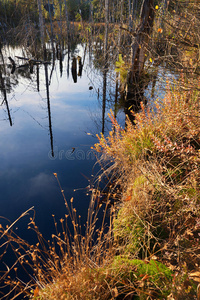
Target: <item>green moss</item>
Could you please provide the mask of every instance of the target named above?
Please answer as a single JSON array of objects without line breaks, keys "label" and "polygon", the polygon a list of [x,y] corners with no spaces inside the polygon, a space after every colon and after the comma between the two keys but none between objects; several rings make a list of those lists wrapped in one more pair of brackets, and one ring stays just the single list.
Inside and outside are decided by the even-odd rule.
[{"label": "green moss", "polygon": [[120,79],[122,83],[125,83],[127,78],[128,71],[128,67],[127,67],[125,62],[122,57],[122,54],[119,54],[119,57],[117,62],[116,63],[116,67],[115,71],[119,73],[120,75]]},{"label": "green moss", "polygon": [[115,274],[119,274],[125,281],[127,279],[138,284],[140,282],[144,282],[143,288],[151,287],[151,288],[156,290],[158,300],[162,296],[166,296],[170,293],[170,289],[172,281],[172,271],[163,264],[157,261],[153,260],[146,262],[142,260],[136,259],[129,259],[125,257],[117,256],[114,260],[112,264],[112,270]]},{"label": "green moss", "polygon": [[192,197],[196,196],[197,192],[196,189],[195,189],[191,187],[192,188],[183,188],[179,193],[179,195],[183,195],[186,194],[191,197]]},{"label": "green moss", "polygon": [[144,241],[143,240],[145,230],[144,226],[140,220],[138,220],[134,214],[124,213],[124,208],[120,209],[122,210],[119,210],[117,219],[114,222],[114,236],[119,245],[123,245],[123,250],[126,254],[131,253],[135,253],[133,254],[139,253]]},{"label": "green moss", "polygon": [[147,182],[147,178],[143,175],[139,175],[141,176],[136,177],[131,186],[131,194],[132,200],[124,204],[118,212],[118,214],[114,222],[114,237],[119,246],[122,246],[124,253],[129,254],[137,254],[141,257],[143,257],[144,252],[146,249],[145,245],[149,239],[148,233],[146,229],[145,221],[142,221],[136,213],[135,215],[134,209],[132,205],[132,201],[137,201],[138,191],[143,190],[144,186]]},{"label": "green moss", "polygon": [[154,280],[158,281],[163,277],[167,278],[167,280],[171,281],[172,279],[172,272],[170,269],[160,262],[153,260],[148,261],[150,262],[146,262],[142,260],[136,259],[130,259],[126,257],[118,256],[117,255],[114,259],[112,266],[115,269],[121,270],[122,267],[122,270],[125,266],[129,268],[130,272],[134,272],[135,275],[134,278],[141,278],[141,275],[148,275],[155,279]]}]

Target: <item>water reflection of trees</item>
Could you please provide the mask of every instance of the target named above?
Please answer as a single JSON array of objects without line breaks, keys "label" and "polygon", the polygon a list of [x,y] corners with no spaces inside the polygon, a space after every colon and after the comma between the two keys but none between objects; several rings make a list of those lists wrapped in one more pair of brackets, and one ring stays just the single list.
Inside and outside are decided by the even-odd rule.
[{"label": "water reflection of trees", "polygon": [[[41,48],[36,42],[37,48],[37,52],[35,52],[36,48],[35,46],[23,47],[23,57],[14,57],[15,51],[9,52],[10,58],[8,63],[0,66],[1,69],[5,69],[6,71],[2,70],[2,74],[6,73],[6,78],[5,82],[8,82],[5,89],[7,94],[8,94],[22,81],[26,82],[30,89],[40,92],[41,88],[41,71],[44,70],[45,76],[45,84],[49,125],[50,144],[51,146],[52,156],[54,155],[53,146],[53,128],[51,118],[51,112],[49,88],[52,82],[52,76],[55,69],[55,65],[58,64],[60,76],[61,78],[66,73],[68,78],[70,71],[74,81],[78,85],[82,72],[85,61],[86,54],[88,55],[90,64],[91,72],[98,73],[97,78],[91,83],[102,110],[101,125],[99,129],[103,132],[106,130],[105,123],[108,121],[107,116],[107,112],[110,108],[114,111],[116,117],[120,108],[124,109],[119,100],[119,90],[120,86],[118,80],[116,80],[115,63],[118,54],[116,52],[117,45],[113,45],[111,40],[107,34],[107,42],[97,35],[90,35],[90,41],[76,45],[78,41],[77,39],[72,43],[71,41],[67,43],[63,40],[59,42],[49,41],[45,46],[45,52],[42,52]],[[81,45],[82,46],[83,58],[78,55]],[[8,53],[4,53],[4,56],[8,59]],[[3,60],[3,53],[2,55],[2,62]],[[96,80],[98,77],[98,83]]]},{"label": "water reflection of trees", "polygon": [[[86,54],[88,50],[92,51],[92,47],[86,44],[82,44],[83,53],[82,57],[78,55],[77,46],[76,44],[66,44],[64,40],[63,42],[58,44],[54,42],[54,46],[52,49],[52,43],[50,42],[46,44],[45,52],[42,53],[40,47],[36,56],[33,55],[35,50],[31,47],[27,48],[22,47],[22,56],[15,56],[15,48],[11,52],[9,48],[3,48],[1,52],[0,75],[0,87],[3,99],[2,104],[6,105],[7,112],[10,125],[12,124],[11,114],[9,104],[9,99],[8,94],[15,93],[15,89],[22,81],[26,89],[40,92],[41,88],[41,73],[44,69],[45,81],[45,85],[47,104],[48,120],[48,124],[52,157],[54,156],[53,135],[53,126],[52,124],[50,98],[49,88],[52,82],[52,74],[57,70],[54,65],[59,64],[59,69],[60,77],[63,76],[64,67],[66,67],[66,73],[68,78],[71,70],[73,81],[78,83],[82,75],[83,68],[85,61]],[[67,61],[67,65],[62,63]],[[34,121],[37,118],[32,117]],[[10,103],[10,104],[12,108],[12,103]],[[80,44],[79,49],[80,51]]]},{"label": "water reflection of trees", "polygon": [[10,126],[12,126],[12,120],[10,112],[10,110],[7,97],[7,93],[5,84],[4,79],[2,75],[1,68],[0,70],[0,85],[1,91],[3,95],[3,100],[1,104],[2,106],[5,103],[8,114],[9,122],[10,122]]}]

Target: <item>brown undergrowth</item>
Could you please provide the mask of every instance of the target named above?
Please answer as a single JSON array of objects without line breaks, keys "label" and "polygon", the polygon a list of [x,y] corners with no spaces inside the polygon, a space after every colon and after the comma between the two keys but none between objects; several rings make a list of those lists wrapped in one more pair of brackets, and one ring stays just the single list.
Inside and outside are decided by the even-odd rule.
[{"label": "brown undergrowth", "polygon": [[95,146],[96,151],[103,152],[102,162],[113,161],[112,166],[104,172],[117,173],[116,186],[121,185],[122,200],[119,204],[118,212],[115,218],[113,232],[115,241],[119,254],[131,258],[136,256],[144,260],[157,259],[173,271],[173,281],[168,291],[172,293],[170,299],[197,299],[197,285],[200,281],[199,263],[200,253],[200,196],[200,118],[199,93],[193,90],[186,91],[182,88],[184,84],[183,77],[174,89],[169,87],[164,99],[156,102],[153,109],[145,108],[141,102],[142,111],[135,115],[135,126],[128,119],[125,130],[121,128],[111,112],[110,117],[113,124],[113,130],[108,137],[100,136],[99,141]]}]

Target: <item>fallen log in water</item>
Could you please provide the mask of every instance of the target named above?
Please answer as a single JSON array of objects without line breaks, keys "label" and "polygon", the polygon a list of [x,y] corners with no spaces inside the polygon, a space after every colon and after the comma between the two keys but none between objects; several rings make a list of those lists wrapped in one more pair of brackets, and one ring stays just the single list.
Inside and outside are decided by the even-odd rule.
[{"label": "fallen log in water", "polygon": [[12,65],[11,75],[12,74],[15,72],[16,66],[15,61],[9,56],[8,58],[10,61]]},{"label": "fallen log in water", "polygon": [[31,58],[22,57],[18,56],[15,56],[16,58],[28,61],[29,62],[36,64],[40,63],[41,64],[51,64],[51,62],[42,60],[38,60]]}]

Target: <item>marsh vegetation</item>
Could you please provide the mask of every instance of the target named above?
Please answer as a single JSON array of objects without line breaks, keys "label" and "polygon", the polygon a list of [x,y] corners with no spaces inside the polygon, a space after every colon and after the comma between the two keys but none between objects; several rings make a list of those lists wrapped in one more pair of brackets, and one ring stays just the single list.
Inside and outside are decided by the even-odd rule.
[{"label": "marsh vegetation", "polygon": [[[25,184],[40,202],[45,194],[34,194],[40,184],[42,189],[51,186],[46,199],[59,199],[60,212],[56,207],[56,217],[49,207],[50,200],[44,203],[43,211],[34,203],[27,208],[16,204],[18,214],[10,223],[4,214],[0,227],[1,299],[119,299],[200,299],[200,267],[199,263],[200,247],[200,123],[199,82],[200,6],[198,1],[134,1],[117,0],[113,1],[42,1],[0,1],[1,28],[0,53],[1,57],[0,72],[0,83],[4,124],[15,129],[17,122],[17,112],[26,109],[34,124],[45,129],[45,135],[38,135],[39,143],[29,155],[33,158],[43,146],[40,140],[50,138],[44,149],[51,164],[40,164],[45,160],[43,154],[39,163],[31,164],[26,176],[37,168],[40,176],[32,178]],[[13,100],[25,93],[15,88],[26,82],[26,91],[35,90],[27,99],[39,97],[39,103],[45,113],[29,110],[30,105],[15,106]],[[90,112],[90,128],[84,127],[88,119],[83,104],[74,108],[76,101],[89,102],[91,96],[99,108]],[[83,193],[89,195],[89,199],[82,201],[78,197],[86,197],[78,191],[84,182],[78,177],[70,181],[76,172],[83,173],[87,183]],[[59,172],[66,172],[69,183],[65,186],[64,177],[61,184]],[[30,196],[23,186],[20,190],[28,200]],[[2,197],[8,200],[9,193],[4,187]],[[65,91],[63,87],[56,97],[58,86],[70,86]],[[96,161],[93,178],[88,175]],[[10,162],[1,173],[11,166],[14,161],[10,155]],[[47,214],[53,214],[53,229]],[[78,101],[71,95],[79,90]],[[69,95],[74,102],[64,103]],[[80,140],[70,138],[70,134],[77,136]],[[17,231],[21,221],[23,230]],[[67,148],[61,141],[68,140]],[[24,151],[24,160],[29,163],[25,156],[28,151]],[[56,117],[52,119],[52,107]],[[2,211],[6,210],[4,199]],[[61,93],[65,100],[60,102]],[[63,156],[68,161],[64,165]],[[45,176],[51,172],[52,178]],[[74,196],[73,189],[79,192]],[[46,186],[41,184],[45,178]],[[86,137],[80,134],[81,129]],[[75,131],[72,126],[78,126]],[[55,82],[59,82],[55,89]],[[89,164],[91,169],[86,169]]]}]

